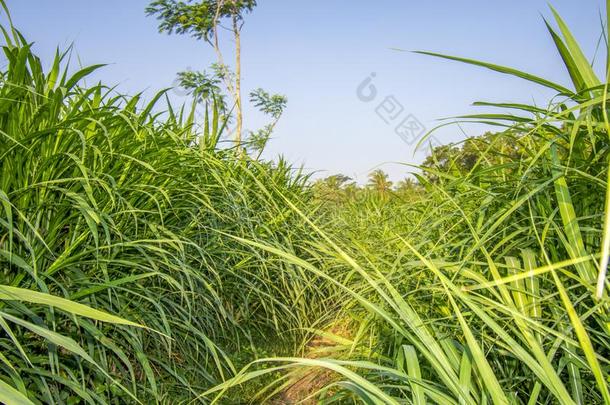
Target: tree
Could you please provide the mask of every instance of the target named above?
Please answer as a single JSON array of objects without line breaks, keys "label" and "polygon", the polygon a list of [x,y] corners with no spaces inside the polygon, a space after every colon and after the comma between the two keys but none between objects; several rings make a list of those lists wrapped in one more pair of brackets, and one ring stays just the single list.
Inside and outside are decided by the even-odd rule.
[{"label": "tree", "polygon": [[337,174],[329,176],[323,179],[317,180],[314,184],[314,190],[316,195],[321,199],[325,201],[330,201],[336,203],[340,203],[343,199],[343,192],[342,188],[345,184],[351,180],[351,178],[342,174]]},{"label": "tree", "polygon": [[424,178],[433,183],[438,183],[441,177],[440,173],[451,173],[456,167],[460,165],[458,161],[460,157],[460,148],[451,144],[447,145],[442,145],[434,148],[426,158],[422,164]]},{"label": "tree", "polygon": [[336,174],[326,178],[323,180],[326,185],[331,189],[336,190],[340,190],[342,186],[346,183],[351,180],[351,178],[345,175],[341,174]]},{"label": "tree", "polygon": [[[480,136],[467,138],[460,144],[452,144],[435,147],[422,164],[424,177],[430,182],[438,183],[441,179],[443,173],[454,177],[466,176],[479,168],[500,167],[505,163],[518,161],[528,152],[518,143],[518,135],[505,130],[505,132],[495,133],[488,132]],[[486,178],[491,178],[488,172]]]},{"label": "tree", "polygon": [[[241,30],[243,26],[243,19],[245,14],[252,11],[257,4],[256,0],[203,0],[195,2],[191,0],[182,1],[176,0],[155,0],[150,3],[146,10],[147,15],[156,16],[160,23],[158,27],[160,32],[171,34],[175,33],[189,35],[197,39],[204,40],[213,47],[217,55],[219,70],[228,92],[234,99],[237,120],[235,134],[235,139],[238,149],[241,149],[241,145],[243,121],[243,114],[241,94]],[[229,29],[233,35],[235,43],[235,74],[231,73],[228,67],[224,62],[223,54],[219,44],[218,29],[223,21],[228,21],[230,25]]]},{"label": "tree", "polygon": [[391,190],[392,183],[389,179],[387,174],[382,170],[378,169],[369,174],[369,182],[368,184],[369,188],[373,189],[377,194],[383,198],[387,198]]}]

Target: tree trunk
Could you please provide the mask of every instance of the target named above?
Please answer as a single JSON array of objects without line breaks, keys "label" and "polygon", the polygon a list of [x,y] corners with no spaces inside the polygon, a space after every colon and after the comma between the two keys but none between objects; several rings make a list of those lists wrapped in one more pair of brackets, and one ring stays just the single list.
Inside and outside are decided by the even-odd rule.
[{"label": "tree trunk", "polygon": [[235,140],[238,149],[241,153],[242,130],[243,124],[243,117],[241,93],[241,43],[239,22],[236,15],[233,18],[233,29],[235,38],[236,54],[235,89],[236,115],[237,123],[235,136]]}]

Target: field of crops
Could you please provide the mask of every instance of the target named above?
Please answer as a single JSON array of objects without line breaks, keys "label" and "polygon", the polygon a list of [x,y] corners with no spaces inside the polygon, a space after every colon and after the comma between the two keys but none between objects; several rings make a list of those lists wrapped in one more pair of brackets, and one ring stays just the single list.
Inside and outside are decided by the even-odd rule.
[{"label": "field of crops", "polygon": [[557,94],[546,106],[507,103],[485,105],[489,113],[466,116],[463,120],[495,124],[499,131],[434,149],[412,179],[393,187],[382,172],[373,172],[369,186],[357,185],[338,175],[315,181],[283,160],[267,161],[246,147],[221,145],[230,115],[215,98],[205,104],[205,122],[197,122],[194,106],[173,107],[163,91],[146,103],[138,96],[122,96],[104,84],[84,86],[83,80],[101,66],[74,69],[60,50],[48,69],[15,27],[4,26],[3,46],[5,65],[0,76],[0,402],[8,404],[152,403],[283,404],[309,403],[370,404],[610,404],[610,306],[607,272],[610,249],[610,124],[607,105],[608,79],[597,75],[564,22],[556,13],[547,28],[573,83],[564,85],[512,69],[477,61],[434,54],[439,63],[464,63],[529,80]]}]

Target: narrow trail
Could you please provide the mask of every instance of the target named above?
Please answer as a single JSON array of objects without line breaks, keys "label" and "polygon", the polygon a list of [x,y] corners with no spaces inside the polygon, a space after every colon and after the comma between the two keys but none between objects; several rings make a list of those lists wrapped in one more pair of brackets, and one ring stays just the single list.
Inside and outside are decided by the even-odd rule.
[{"label": "narrow trail", "polygon": [[[268,403],[271,405],[293,405],[297,404],[308,405],[315,405],[318,400],[309,397],[325,386],[329,385],[338,375],[334,372],[326,369],[318,368],[307,368],[295,376],[291,384],[273,399]],[[347,328],[343,326],[336,326],[325,334],[316,336],[307,346],[303,357],[313,359],[322,358],[334,352],[345,345],[340,340],[348,341],[349,333]]]}]

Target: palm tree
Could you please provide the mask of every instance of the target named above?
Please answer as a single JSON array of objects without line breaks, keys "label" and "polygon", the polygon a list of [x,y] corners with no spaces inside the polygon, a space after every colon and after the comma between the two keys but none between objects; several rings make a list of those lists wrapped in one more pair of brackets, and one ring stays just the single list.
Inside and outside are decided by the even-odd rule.
[{"label": "palm tree", "polygon": [[340,174],[336,174],[317,181],[314,185],[319,194],[319,196],[328,201],[339,202],[342,198],[342,188],[346,182],[350,181],[352,179],[350,177]]},{"label": "palm tree", "polygon": [[369,174],[369,180],[368,187],[372,189],[379,195],[384,198],[388,196],[391,190],[392,182],[388,179],[388,175],[381,169],[378,169]]}]

